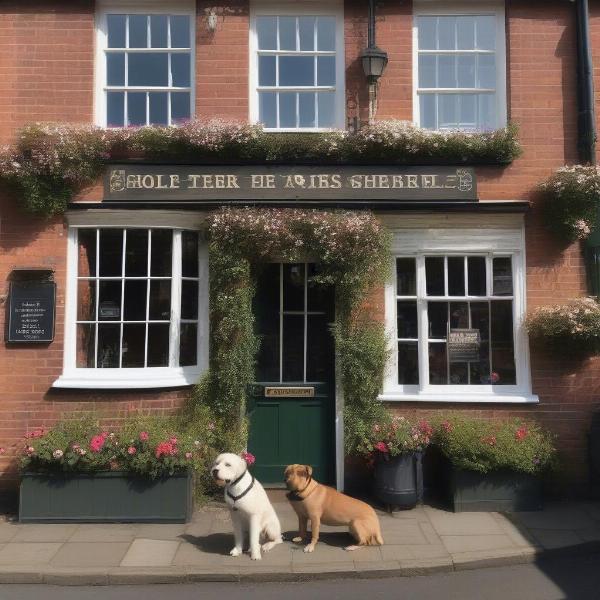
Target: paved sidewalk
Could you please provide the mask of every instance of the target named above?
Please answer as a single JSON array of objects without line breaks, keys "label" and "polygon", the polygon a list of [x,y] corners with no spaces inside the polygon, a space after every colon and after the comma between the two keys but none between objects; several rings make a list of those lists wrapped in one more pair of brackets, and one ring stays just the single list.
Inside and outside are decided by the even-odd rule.
[{"label": "paved sidewalk", "polygon": [[[342,547],[352,541],[343,528],[322,527],[321,540],[313,554],[305,554],[300,546],[287,541],[264,556],[261,561],[251,561],[248,553],[234,559],[228,554],[233,544],[229,515],[224,506],[214,503],[195,513],[192,522],[184,525],[80,524],[20,524],[7,521],[0,523],[0,583],[108,584],[125,583],[163,583],[198,581],[273,581],[339,577],[373,577],[407,575],[530,562],[544,554],[600,552],[600,502],[552,503],[543,512],[506,515],[495,513],[451,513],[426,506],[390,515],[379,511],[385,545],[346,552]],[[296,535],[297,521],[288,503],[274,503],[287,539]]]}]

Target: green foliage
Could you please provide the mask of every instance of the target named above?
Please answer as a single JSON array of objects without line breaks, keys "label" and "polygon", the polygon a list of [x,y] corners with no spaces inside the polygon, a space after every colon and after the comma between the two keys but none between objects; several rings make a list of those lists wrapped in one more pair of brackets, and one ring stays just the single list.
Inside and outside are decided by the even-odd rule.
[{"label": "green foliage", "polygon": [[435,429],[434,442],[455,467],[484,473],[503,469],[534,474],[540,473],[553,467],[556,459],[556,452],[553,436],[535,423],[517,419],[507,420],[482,420],[453,415],[445,419],[441,419]]}]

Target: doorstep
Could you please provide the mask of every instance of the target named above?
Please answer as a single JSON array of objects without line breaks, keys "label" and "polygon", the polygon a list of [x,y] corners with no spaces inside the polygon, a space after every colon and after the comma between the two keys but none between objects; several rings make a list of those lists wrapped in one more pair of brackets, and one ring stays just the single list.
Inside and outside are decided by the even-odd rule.
[{"label": "doorstep", "polygon": [[347,552],[342,548],[352,541],[344,528],[323,526],[321,540],[312,554],[305,554],[301,547],[289,541],[296,534],[297,518],[288,503],[274,497],[274,507],[280,518],[286,541],[255,562],[247,554],[234,558],[227,554],[233,543],[228,511],[222,503],[212,502],[195,512],[190,523],[173,525],[99,524],[21,524],[8,519],[0,523],[0,583],[41,583],[63,585],[139,584],[211,581],[290,581],[343,578],[372,578],[408,576],[532,562],[542,557],[569,554],[600,553],[600,502],[575,502],[551,503],[541,512],[506,515],[498,513],[453,513],[426,506],[390,514],[378,510],[386,545]]}]

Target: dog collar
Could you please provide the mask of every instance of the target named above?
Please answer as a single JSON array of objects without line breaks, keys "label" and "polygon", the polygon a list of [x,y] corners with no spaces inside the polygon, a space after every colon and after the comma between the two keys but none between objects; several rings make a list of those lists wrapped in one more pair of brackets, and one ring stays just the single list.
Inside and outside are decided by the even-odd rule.
[{"label": "dog collar", "polygon": [[[249,485],[242,493],[238,495],[233,495],[227,488],[226,494],[231,498],[234,503],[242,498],[251,490],[254,485],[255,481],[254,476],[251,475],[251,481]],[[237,484],[240,480],[241,481],[248,471],[247,470],[229,486],[230,488]]]},{"label": "dog collar", "polygon": [[293,491],[286,494],[287,499],[292,502],[299,502],[305,500],[316,488],[316,485],[307,496],[303,497],[299,495],[307,490],[310,485],[312,481],[312,477],[310,477],[307,484],[304,489],[297,491]]}]

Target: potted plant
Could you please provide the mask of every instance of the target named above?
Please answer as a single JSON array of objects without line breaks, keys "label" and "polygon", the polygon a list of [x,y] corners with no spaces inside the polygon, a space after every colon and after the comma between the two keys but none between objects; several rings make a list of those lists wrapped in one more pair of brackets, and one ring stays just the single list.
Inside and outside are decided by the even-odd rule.
[{"label": "potted plant", "polygon": [[26,434],[21,459],[22,480],[20,490],[19,521],[24,522],[187,522],[192,514],[192,473],[194,469],[204,468],[208,449],[207,439],[197,441],[190,433],[175,430],[177,423],[173,418],[127,419],[118,429],[101,428],[94,418],[61,421],[49,430],[38,428]]},{"label": "potted plant", "polygon": [[390,509],[395,507],[404,509],[412,508],[422,500],[422,453],[430,442],[434,430],[427,420],[412,422],[401,416],[386,415],[382,420],[373,424],[361,447],[363,453],[368,455],[374,468],[374,496]]},{"label": "potted plant", "polygon": [[517,419],[486,421],[458,416],[454,416],[440,422],[435,429],[434,442],[448,461],[447,476],[447,487],[454,512],[471,511],[521,511],[540,510],[542,506],[542,474],[553,466],[556,453],[552,435],[534,423]]}]

